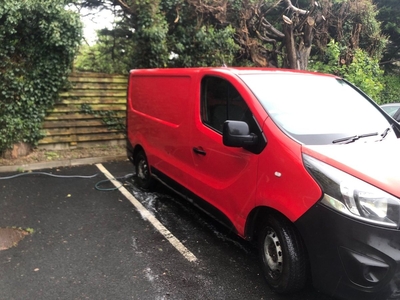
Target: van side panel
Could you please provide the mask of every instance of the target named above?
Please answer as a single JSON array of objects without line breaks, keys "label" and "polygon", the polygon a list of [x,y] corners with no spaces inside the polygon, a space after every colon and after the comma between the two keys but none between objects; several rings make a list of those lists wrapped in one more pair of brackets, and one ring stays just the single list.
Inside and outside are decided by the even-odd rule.
[{"label": "van side panel", "polygon": [[201,94],[200,90],[201,80],[204,77],[217,77],[230,83],[242,97],[244,102],[252,109],[253,106],[247,98],[247,89],[239,79],[231,74],[214,73],[208,70],[205,70],[199,73],[200,77],[198,83],[198,92],[195,99],[195,108],[193,116],[194,126],[192,131],[191,146],[197,149],[201,149],[206,154],[202,155],[192,151],[192,163],[188,178],[189,189],[202,199],[209,203],[228,218],[234,228],[240,236],[244,236],[244,230],[247,216],[254,206],[256,188],[258,156],[242,148],[228,147],[223,144],[222,134],[204,122],[201,109]]},{"label": "van side panel", "polygon": [[178,77],[166,76],[137,76],[133,75],[131,78],[130,94],[133,95],[130,102],[133,111],[154,121],[159,122],[173,128],[177,128],[184,120],[185,115],[183,115],[188,105],[189,94],[189,90],[191,78],[187,76]]},{"label": "van side panel", "polygon": [[193,110],[193,101],[191,100],[190,93],[192,78],[184,75],[180,76],[163,75],[162,72],[153,75],[137,70],[131,72],[128,91],[127,118],[128,138],[133,147],[139,145],[144,148],[149,164],[181,184],[185,185],[185,176],[184,171],[186,162],[191,159],[188,143],[189,129],[190,127],[190,120]]},{"label": "van side panel", "polygon": [[265,122],[263,129],[268,139],[268,144],[266,148],[260,156],[259,173],[257,185],[257,205],[271,207],[283,214],[293,222],[295,221],[311,208],[322,196],[322,192],[320,187],[306,170],[303,164],[302,157],[302,146],[296,142],[286,137],[284,133],[278,129],[274,122],[269,117]]}]

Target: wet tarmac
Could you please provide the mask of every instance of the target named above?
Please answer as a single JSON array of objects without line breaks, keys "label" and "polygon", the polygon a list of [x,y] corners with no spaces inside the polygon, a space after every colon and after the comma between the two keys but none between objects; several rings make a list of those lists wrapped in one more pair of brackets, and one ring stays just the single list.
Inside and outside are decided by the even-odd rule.
[{"label": "wet tarmac", "polygon": [[[263,278],[255,250],[252,245],[238,237],[183,199],[161,186],[152,192],[144,192],[138,189],[132,180],[123,181],[123,186],[187,248],[196,256],[197,262],[189,262],[145,219],[138,212],[126,198],[108,182],[98,183],[106,178],[101,174],[90,179],[74,178],[58,178],[43,176],[20,177],[10,180],[0,180],[0,228],[15,226],[22,228],[32,228],[34,233],[26,236],[17,246],[0,252],[0,299],[203,299],[331,300],[310,287],[301,293],[283,296],[276,294],[269,289]],[[95,166],[81,166],[47,171],[63,175],[89,175],[100,172]],[[133,171],[129,162],[103,164],[114,177],[123,177]]]}]

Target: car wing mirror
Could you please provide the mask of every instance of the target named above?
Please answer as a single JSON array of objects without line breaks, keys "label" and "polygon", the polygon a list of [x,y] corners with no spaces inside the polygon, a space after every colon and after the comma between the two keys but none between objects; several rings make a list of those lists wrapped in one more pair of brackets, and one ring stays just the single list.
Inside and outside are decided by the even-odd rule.
[{"label": "car wing mirror", "polygon": [[223,135],[222,133],[223,141],[223,145],[231,147],[245,147],[254,145],[258,142],[258,138],[256,134],[250,133],[249,125],[245,122],[241,121],[226,120],[223,125]]}]

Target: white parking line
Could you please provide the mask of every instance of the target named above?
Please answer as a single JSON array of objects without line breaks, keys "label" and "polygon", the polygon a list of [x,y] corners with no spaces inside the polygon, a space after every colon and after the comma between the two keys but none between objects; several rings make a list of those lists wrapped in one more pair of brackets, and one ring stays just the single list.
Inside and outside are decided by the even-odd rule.
[{"label": "white parking line", "polygon": [[196,262],[197,260],[196,256],[185,247],[167,228],[163,225],[142,205],[125,187],[121,186],[121,183],[113,177],[109,171],[101,164],[95,164],[98,168],[119,190],[135,207],[142,217],[147,220],[168,240],[188,261],[192,262]]}]

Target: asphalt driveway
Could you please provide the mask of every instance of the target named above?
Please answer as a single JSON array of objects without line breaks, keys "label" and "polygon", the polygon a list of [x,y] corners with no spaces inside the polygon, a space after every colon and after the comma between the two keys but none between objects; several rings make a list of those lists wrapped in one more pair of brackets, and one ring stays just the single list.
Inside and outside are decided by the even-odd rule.
[{"label": "asphalt driveway", "polygon": [[[311,289],[301,294],[286,296],[277,295],[270,291],[260,274],[254,249],[187,204],[183,204],[164,191],[153,193],[141,193],[133,187],[126,186],[182,243],[196,255],[198,261],[190,262],[165,239],[136,209],[119,191],[98,191],[94,186],[106,178],[95,165],[42,170],[63,176],[100,174],[92,178],[60,178],[33,174],[0,181],[0,227],[17,227],[33,229],[33,233],[8,250],[0,251],[0,299],[267,299],[286,300],[303,299],[316,300],[331,299]],[[132,166],[127,162],[103,163],[113,176],[120,177],[132,172]],[[100,188],[113,188],[111,184],[103,183]],[[0,173],[1,178],[12,174]]]},{"label": "asphalt driveway", "polygon": [[[119,195],[95,191],[94,186],[100,177],[90,179],[70,178],[66,179],[31,175],[0,182],[0,227],[13,226],[33,229],[34,233],[23,240],[16,247],[0,252],[0,299],[156,299],[151,295],[143,297],[148,292],[153,292],[151,281],[146,279],[146,271],[150,277],[155,270],[149,269],[145,258],[151,258],[160,255],[161,239],[138,214],[133,213],[133,208],[129,202],[121,200]],[[99,173],[95,166],[54,170],[54,174],[70,175]],[[152,240],[154,247],[138,254],[134,247],[141,243],[135,239],[139,230],[141,237]],[[129,281],[133,284],[123,284]],[[142,233],[149,232],[148,236]]]}]

